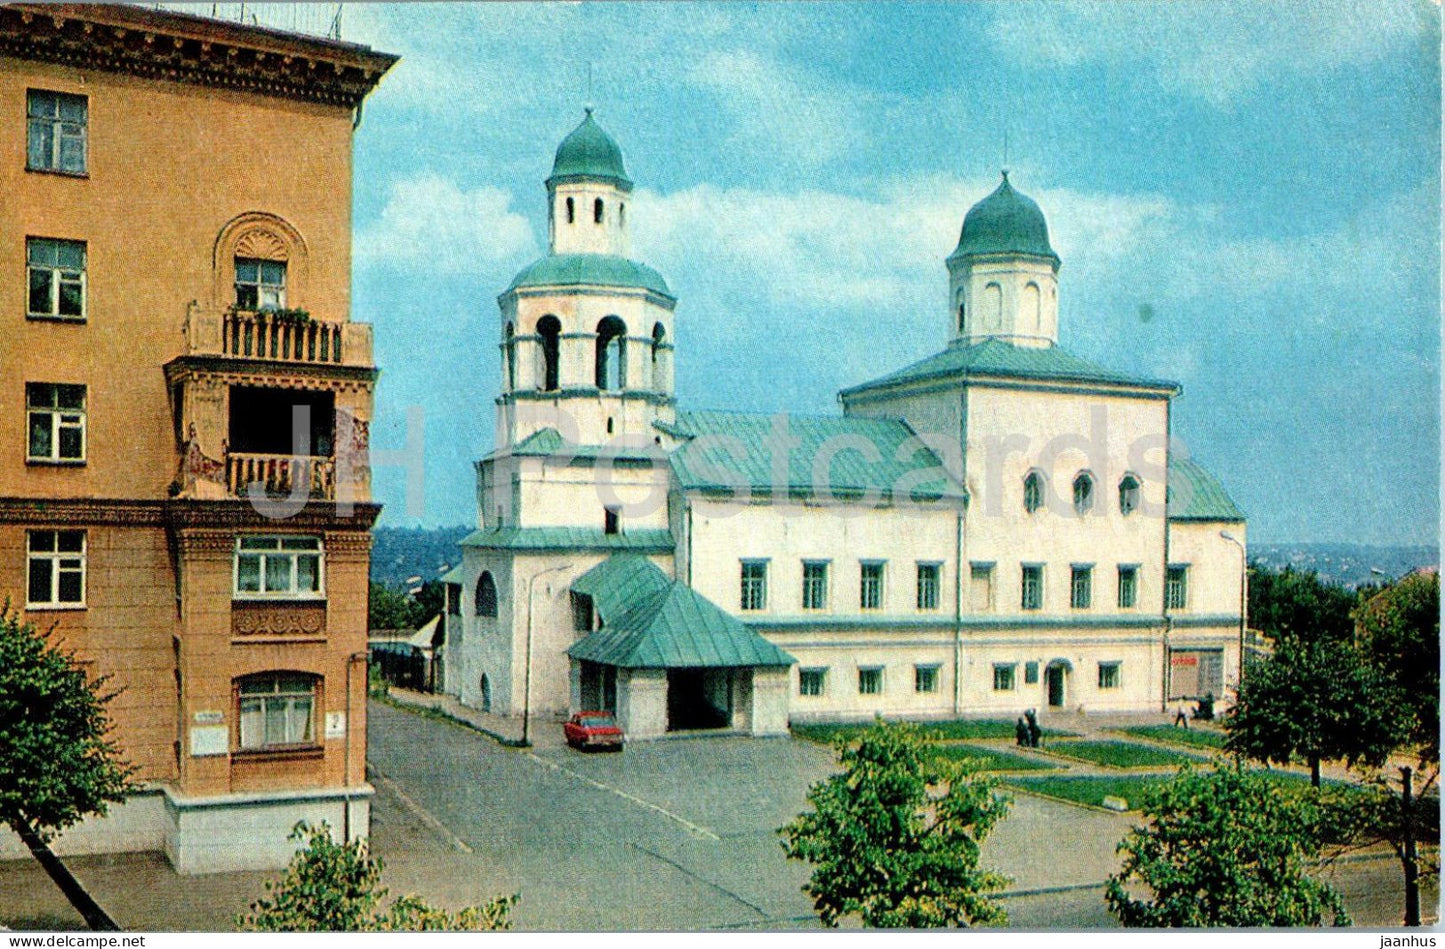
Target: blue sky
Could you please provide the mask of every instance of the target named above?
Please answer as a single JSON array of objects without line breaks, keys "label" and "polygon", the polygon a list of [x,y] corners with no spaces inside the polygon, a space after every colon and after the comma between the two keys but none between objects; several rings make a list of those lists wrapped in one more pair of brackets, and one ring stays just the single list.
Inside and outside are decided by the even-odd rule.
[{"label": "blue sky", "polygon": [[374,475],[385,524],[472,524],[474,461],[491,449],[498,367],[496,294],[545,247],[545,179],[557,143],[580,119],[590,72],[598,119],[620,141],[638,190],[633,206],[634,255],[663,271],[677,295],[677,393],[684,407],[836,412],[836,391],[933,353],[945,344],[945,266],[966,209],[995,186],[1007,130],[1011,180],[1043,206],[1061,259],[1061,344],[1107,366],[1180,380],[1173,431],[1250,514],[1252,540],[1430,543],[1438,536],[1440,344],[1440,43],[1438,7],[1420,2],[1179,3],[354,4],[345,7],[342,36],[404,57],[369,100],[355,143],[354,318],[375,323],[380,367],[374,447],[401,449],[411,406],[425,417],[423,504],[407,504],[403,467],[381,464]]}]

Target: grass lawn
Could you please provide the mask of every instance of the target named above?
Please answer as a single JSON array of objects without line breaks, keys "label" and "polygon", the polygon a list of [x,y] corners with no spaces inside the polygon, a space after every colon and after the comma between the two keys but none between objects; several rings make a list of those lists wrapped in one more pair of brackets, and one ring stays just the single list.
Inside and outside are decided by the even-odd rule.
[{"label": "grass lawn", "polygon": [[934,743],[930,752],[939,757],[973,762],[981,771],[1017,771],[1055,770],[1061,767],[1048,761],[984,747],[958,743]]},{"label": "grass lawn", "polygon": [[1141,804],[1144,791],[1150,787],[1171,780],[1169,775],[1137,776],[1121,775],[1117,776],[1051,776],[1012,778],[1005,779],[1004,785],[1026,791],[1032,791],[1053,797],[1088,805],[1101,806],[1104,798],[1110,796],[1125,799],[1130,810],[1137,810]]},{"label": "grass lawn", "polygon": [[[1015,722],[1011,720],[983,720],[962,719],[916,723],[930,741],[950,740],[1015,739]],[[795,736],[827,745],[840,736],[850,741],[871,726],[873,722],[853,722],[849,723],[826,723],[793,725],[791,731]],[[1072,737],[1073,733],[1044,728],[1043,735],[1047,738]]]},{"label": "grass lawn", "polygon": [[1119,768],[1131,768],[1176,766],[1200,761],[1197,756],[1148,745],[1119,741],[1104,740],[1066,741],[1048,743],[1043,750],[1101,765]]},{"label": "grass lawn", "polygon": [[1136,737],[1144,738],[1211,751],[1223,750],[1226,737],[1222,732],[1197,728],[1185,729],[1161,723],[1160,725],[1137,726],[1116,729],[1116,731]]}]

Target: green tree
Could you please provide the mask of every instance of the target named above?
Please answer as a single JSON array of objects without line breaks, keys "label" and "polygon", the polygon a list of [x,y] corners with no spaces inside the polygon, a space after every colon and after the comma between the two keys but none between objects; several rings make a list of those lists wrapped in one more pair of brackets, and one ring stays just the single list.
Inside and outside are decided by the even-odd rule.
[{"label": "green tree", "polygon": [[997,792],[995,783],[956,763],[930,755],[917,727],[878,722],[851,746],[840,743],[842,772],[812,785],[807,798],[813,809],[779,830],[787,856],[814,864],[813,876],[805,887],[825,925],[837,926],[840,919],[857,916],[865,926],[918,928],[1004,923],[1007,913],[986,895],[1006,886],[1007,878],[979,867],[980,846],[995,824],[1007,814],[1011,801]]},{"label": "green tree", "polygon": [[418,619],[418,615],[421,611],[420,607],[405,591],[377,581],[371,581],[369,588],[368,624],[370,629],[417,629],[428,617]]},{"label": "green tree", "polygon": [[1358,640],[1365,656],[1398,688],[1401,700],[1398,710],[1399,743],[1416,747],[1423,762],[1438,764],[1440,716],[1440,609],[1438,573],[1414,573],[1378,592],[1360,604],[1355,613]]},{"label": "green tree", "polygon": [[1120,871],[1107,880],[1105,898],[1110,911],[1127,927],[1318,926],[1329,916],[1334,926],[1351,923],[1335,889],[1305,873],[1321,853],[1321,818],[1315,792],[1293,793],[1262,775],[1239,766],[1225,766],[1208,772],[1184,768],[1173,780],[1146,794],[1143,812],[1148,826],[1135,826],[1117,848],[1126,856]]},{"label": "green tree", "polygon": [[1273,640],[1314,641],[1319,639],[1346,640],[1352,636],[1354,626],[1351,614],[1356,604],[1356,594],[1341,586],[1324,582],[1313,572],[1298,572],[1288,568],[1277,572],[1255,562],[1251,565],[1249,588],[1249,617],[1251,626],[1262,631]]},{"label": "green tree", "polygon": [[1319,788],[1321,761],[1342,759],[1351,765],[1381,766],[1399,740],[1394,718],[1400,695],[1394,685],[1349,642],[1323,638],[1308,641],[1280,638],[1270,659],[1249,665],[1236,703],[1224,720],[1227,750],[1261,761],[1286,764],[1298,755],[1310,763],[1312,784]]},{"label": "green tree", "polygon": [[49,844],[59,832],[90,815],[104,816],[110,803],[120,803],[133,788],[133,768],[125,763],[109,735],[112,726],[105,708],[117,693],[107,691],[108,677],[89,679],[73,658],[51,641],[51,636],[20,620],[7,601],[0,610],[0,819],[13,830],[93,929],[118,929],[49,848]]},{"label": "green tree", "polygon": [[414,895],[401,896],[383,909],[389,890],[381,884],[382,861],[371,857],[365,841],[335,842],[327,825],[309,826],[301,822],[293,831],[289,839],[306,841],[306,846],[294,856],[283,878],[266,884],[267,896],[252,903],[250,913],[237,917],[238,927],[251,931],[278,932],[491,931],[510,929],[510,909],[518,900],[516,894],[503,897],[453,913],[433,907]]}]

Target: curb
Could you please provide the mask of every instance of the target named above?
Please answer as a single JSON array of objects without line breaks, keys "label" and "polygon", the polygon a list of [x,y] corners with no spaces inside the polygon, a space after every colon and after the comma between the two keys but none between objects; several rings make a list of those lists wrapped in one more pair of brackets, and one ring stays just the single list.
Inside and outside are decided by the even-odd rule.
[{"label": "curb", "polygon": [[395,709],[429,717],[434,717],[489,737],[503,747],[514,749],[525,749],[533,746],[530,742],[519,739],[513,739],[454,715],[442,707],[408,702],[388,694],[384,696],[370,696],[371,699]]}]

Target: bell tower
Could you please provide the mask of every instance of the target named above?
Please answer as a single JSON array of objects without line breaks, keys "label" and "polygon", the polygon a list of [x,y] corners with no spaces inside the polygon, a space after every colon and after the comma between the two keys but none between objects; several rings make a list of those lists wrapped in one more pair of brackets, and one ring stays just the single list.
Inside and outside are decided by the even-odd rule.
[{"label": "bell tower", "polygon": [[551,176],[546,181],[549,198],[549,246],[553,254],[589,253],[627,257],[630,252],[626,214],[633,185],[625,170],[620,149],[614,140],[597,124],[589,107],[581,124],[563,140],[557,151]]}]

